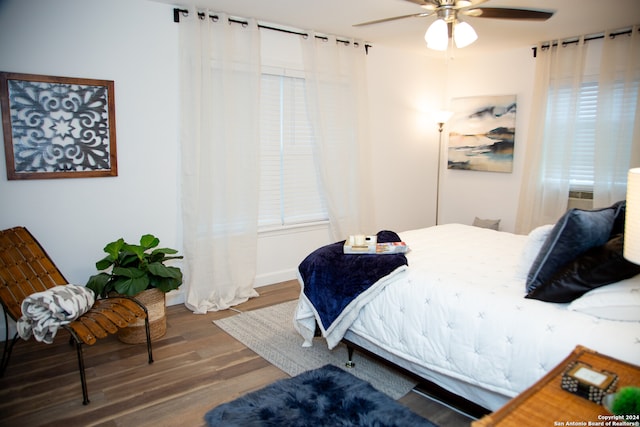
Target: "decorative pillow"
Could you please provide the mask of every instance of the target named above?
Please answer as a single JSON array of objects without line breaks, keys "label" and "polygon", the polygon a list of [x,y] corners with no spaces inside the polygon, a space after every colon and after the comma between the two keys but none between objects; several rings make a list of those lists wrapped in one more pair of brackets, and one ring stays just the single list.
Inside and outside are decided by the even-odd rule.
[{"label": "decorative pillow", "polygon": [[618,202],[611,206],[614,211],[614,220],[612,229],[611,234],[611,238],[615,235],[624,233],[625,222],[626,206],[626,201],[622,201]]},{"label": "decorative pillow", "polygon": [[473,223],[473,227],[474,226],[482,228],[486,228],[495,230],[499,230],[500,219],[481,219],[477,217],[476,216]]},{"label": "decorative pillow", "polygon": [[623,321],[640,321],[640,275],[637,275],[632,278],[592,290],[575,300],[568,306],[568,310],[577,311],[597,317],[605,319]]},{"label": "decorative pillow", "polygon": [[553,228],[553,224],[548,224],[536,228],[529,233],[521,254],[520,261],[516,275],[517,279],[526,280],[529,271],[542,246]]},{"label": "decorative pillow", "polygon": [[630,278],[640,273],[640,265],[629,262],[623,256],[623,235],[619,234],[602,246],[592,248],[564,266],[547,282],[542,283],[525,297],[549,302],[562,303],[570,302],[581,296],[592,289]]},{"label": "decorative pillow", "polygon": [[593,247],[604,245],[609,240],[614,218],[614,210],[610,208],[591,211],[572,209],[565,213],[555,225],[536,258],[528,274],[526,285],[527,294],[531,292],[541,284],[550,280],[558,269]]}]

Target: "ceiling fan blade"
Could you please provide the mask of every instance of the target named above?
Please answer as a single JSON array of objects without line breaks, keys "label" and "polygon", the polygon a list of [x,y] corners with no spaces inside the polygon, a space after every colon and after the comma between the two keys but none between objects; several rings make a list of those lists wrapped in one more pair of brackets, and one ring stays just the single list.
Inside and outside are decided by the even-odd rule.
[{"label": "ceiling fan blade", "polygon": [[406,0],[412,3],[417,4],[421,6],[429,4],[433,4],[433,2],[428,0]]},{"label": "ceiling fan blade", "polygon": [[461,11],[461,13],[467,16],[474,17],[501,19],[524,20],[544,21],[553,16],[554,12],[552,11],[535,10],[504,8],[486,8],[475,8]]},{"label": "ceiling fan blade", "polygon": [[413,17],[425,17],[430,15],[434,13],[432,12],[423,12],[425,13],[421,13],[406,15],[399,16],[388,18],[365,22],[352,25],[355,27],[363,26],[381,23]]},{"label": "ceiling fan blade", "polygon": [[455,0],[450,0],[446,1],[442,0],[406,0],[412,3],[417,4],[421,6],[426,6],[426,8],[431,10],[448,4],[453,7],[457,9],[465,7],[474,7],[480,4],[484,3],[489,0],[467,0],[463,1]]}]

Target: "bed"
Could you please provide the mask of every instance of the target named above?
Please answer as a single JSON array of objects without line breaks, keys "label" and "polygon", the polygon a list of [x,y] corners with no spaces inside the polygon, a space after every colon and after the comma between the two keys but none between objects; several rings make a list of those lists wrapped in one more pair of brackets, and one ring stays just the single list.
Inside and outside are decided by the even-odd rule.
[{"label": "bed", "polygon": [[[349,303],[339,329],[323,327],[313,301],[305,293],[305,277],[299,277],[302,289],[294,321],[306,344],[311,346],[317,323],[331,348],[341,340],[346,340],[461,397],[489,410],[493,411],[530,386],[566,357],[578,344],[640,366],[640,267],[621,258],[621,239],[615,241],[617,246],[603,258],[602,251],[621,235],[619,209],[614,205],[605,218],[611,224],[605,234],[594,236],[594,229],[603,225],[564,217],[556,225],[539,227],[528,235],[519,235],[460,224],[450,224],[403,232],[398,235],[411,249],[406,255],[407,265],[396,269],[376,282],[379,286],[359,301]],[[539,264],[554,264],[552,274],[556,286],[532,285],[532,272],[540,273],[535,279],[547,281]],[[572,282],[568,277],[572,267],[574,276],[587,276],[597,269],[599,282],[596,288],[583,277]],[[613,277],[603,278],[603,265],[613,272]],[[562,233],[572,233],[570,240],[562,242]],[[558,279],[569,287],[569,291],[560,289]],[[570,254],[557,254],[559,242],[566,245],[559,249]],[[582,263],[580,268],[568,266],[578,261]],[[370,257],[383,257],[396,255],[366,255]],[[600,287],[600,282],[616,281]],[[549,302],[554,299],[566,302]]]}]

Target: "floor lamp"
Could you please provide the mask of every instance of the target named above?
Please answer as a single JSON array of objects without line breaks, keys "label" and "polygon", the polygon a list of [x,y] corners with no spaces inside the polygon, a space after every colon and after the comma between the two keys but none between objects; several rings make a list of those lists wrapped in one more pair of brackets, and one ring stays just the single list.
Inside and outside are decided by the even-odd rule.
[{"label": "floor lamp", "polygon": [[435,226],[439,224],[439,202],[440,184],[441,162],[442,140],[442,134],[445,123],[450,119],[454,112],[446,111],[439,111],[435,113],[435,118],[438,125],[439,139],[438,153],[437,164],[437,176],[436,199]]}]

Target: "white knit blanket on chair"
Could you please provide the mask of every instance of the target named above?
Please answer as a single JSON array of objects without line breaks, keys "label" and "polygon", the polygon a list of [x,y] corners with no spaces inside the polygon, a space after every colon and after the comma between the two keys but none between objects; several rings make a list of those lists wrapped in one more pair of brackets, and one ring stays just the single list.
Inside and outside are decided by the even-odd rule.
[{"label": "white knit blanket on chair", "polygon": [[50,344],[55,337],[59,328],[73,321],[89,310],[95,302],[94,292],[84,286],[68,284],[69,285],[56,286],[45,291],[34,293],[24,299],[21,306],[23,316],[17,321],[17,331],[22,339],[27,340],[33,335],[36,340]]}]

